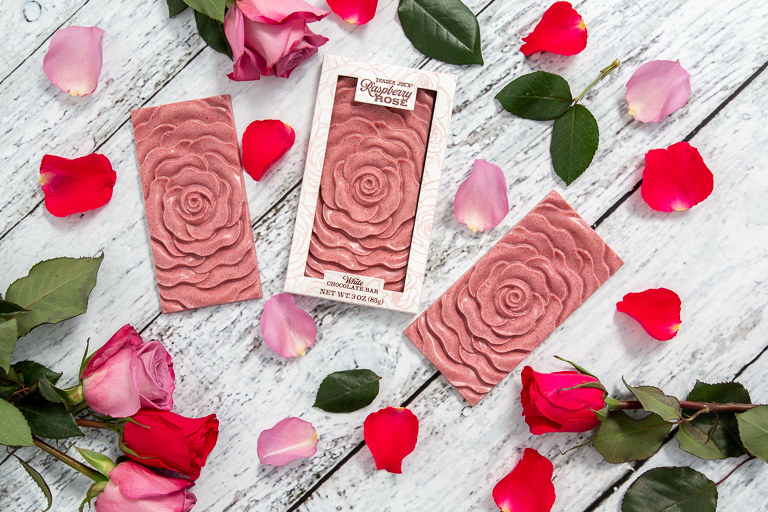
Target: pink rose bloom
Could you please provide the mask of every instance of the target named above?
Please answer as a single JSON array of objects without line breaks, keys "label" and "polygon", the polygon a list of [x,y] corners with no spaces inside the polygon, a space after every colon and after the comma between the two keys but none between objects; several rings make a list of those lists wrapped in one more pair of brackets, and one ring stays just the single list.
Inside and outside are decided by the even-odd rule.
[{"label": "pink rose bloom", "polygon": [[110,473],[110,478],[103,491],[99,494],[95,503],[95,512],[189,512],[196,503],[195,495],[187,490],[194,484],[188,480],[161,476],[140,465],[133,462],[128,461],[118,464]]},{"label": "pink rose bloom", "polygon": [[231,79],[237,81],[258,80],[262,75],[288,78],[294,68],[313,55],[317,53],[317,48],[329,41],[326,37],[314,33],[307,27],[308,23],[320,20],[330,13],[307,4],[302,0],[240,0],[228,9],[224,23],[224,31],[233,52],[234,64],[233,72],[227,75]]},{"label": "pink rose bloom", "polygon": [[102,347],[94,353],[85,368],[83,375],[83,391],[88,406],[96,412],[118,418],[132,416],[141,408],[172,410],[175,374],[173,370],[171,357],[160,342],[154,341],[145,343],[132,326],[126,324]]}]

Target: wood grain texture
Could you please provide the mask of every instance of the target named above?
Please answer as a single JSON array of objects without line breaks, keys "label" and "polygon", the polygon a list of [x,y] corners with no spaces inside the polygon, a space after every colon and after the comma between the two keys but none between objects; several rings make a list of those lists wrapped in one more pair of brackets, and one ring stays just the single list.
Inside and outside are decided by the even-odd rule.
[{"label": "wood grain texture", "polygon": [[[52,326],[42,326],[20,341],[14,359],[35,358],[73,376],[86,337],[95,349],[127,321],[142,329],[146,338],[161,337],[174,357],[177,373],[176,411],[192,417],[217,412],[223,425],[219,443],[196,486],[200,510],[285,511],[362,440],[362,420],[377,407],[401,404],[433,374],[434,368],[399,335],[411,316],[309,299],[297,300],[317,320],[319,339],[304,359],[284,361],[261,342],[258,325],[263,300],[160,317],[129,117],[132,107],[231,93],[240,134],[252,119],[280,118],[297,129],[295,148],[258,183],[248,180],[246,186],[266,298],[282,289],[320,62],[316,57],[299,67],[288,81],[268,78],[256,83],[232,83],[224,76],[231,64],[226,58],[202,47],[189,12],[168,21],[164,1],[141,2],[89,0],[68,23],[105,28],[105,66],[97,93],[81,101],[58,94],[42,73],[43,44],[0,85],[7,122],[0,133],[3,189],[0,201],[1,290],[41,258],[106,254],[86,315]],[[430,61],[414,51],[397,26],[395,0],[381,1],[375,20],[359,28],[328,18],[315,27],[332,40],[321,51],[459,74],[459,83],[422,304],[427,305],[456,279],[550,189],[555,188],[591,224],[638,181],[644,152],[684,139],[764,63],[768,35],[763,27],[768,8],[757,2],[619,0],[575,3],[590,28],[590,44],[582,54],[568,58],[542,54],[525,60],[516,49],[547,6],[539,2],[467,1],[480,18],[486,66],[458,67]],[[597,230],[625,260],[627,265],[532,354],[530,363],[555,370],[552,354],[573,358],[611,379],[612,392],[621,389],[613,367],[619,360],[634,374],[683,394],[696,376],[728,378],[759,353],[766,341],[765,298],[765,219],[758,205],[764,204],[766,161],[755,149],[764,144],[765,107],[755,82],[692,140],[716,175],[715,193],[708,201],[672,220],[647,211],[636,194]],[[372,472],[370,456],[364,448],[302,505],[303,510],[379,510],[398,504],[408,512],[476,502],[479,510],[493,510],[489,489],[513,464],[524,446],[533,446],[556,459],[559,510],[569,503],[589,504],[626,471],[627,466],[609,466],[589,449],[554,457],[580,436],[530,437],[518,414],[519,373],[514,372],[472,412],[442,378],[432,383],[411,406],[422,421],[421,442],[405,464],[403,477]],[[546,139],[550,124],[521,120],[503,112],[493,96],[513,77],[539,68],[563,74],[578,91],[617,56],[625,65],[591,91],[584,100],[600,123],[602,142],[591,168],[566,191],[551,169]],[[95,148],[109,156],[119,176],[112,201],[100,210],[64,219],[52,218],[40,205],[37,166],[43,153],[77,156]],[[657,58],[678,58],[693,76],[693,94],[688,105],[660,123],[640,126],[626,114],[622,86],[640,63]],[[500,226],[484,234],[473,235],[453,218],[453,196],[478,156],[501,166],[507,174],[512,211]],[[614,304],[625,292],[661,284],[677,290],[684,300],[684,328],[675,340],[660,347],[627,318],[614,314]],[[313,422],[321,433],[318,455],[278,469],[257,464],[255,442],[258,432],[293,414]],[[368,409],[346,415],[331,415],[311,408],[317,386],[328,372],[368,367],[382,376],[380,396]],[[47,476],[55,497],[54,510],[75,510],[87,485],[86,479],[29,448],[19,452]],[[0,464],[0,493],[0,509],[38,511],[39,492],[16,462]],[[113,437],[100,435],[76,444],[117,454]],[[722,247],[753,247],[739,260]],[[754,462],[743,474],[756,480],[765,474]],[[734,504],[748,511],[756,493]],[[728,185],[722,180],[748,180],[744,186]],[[765,355],[754,364],[766,367]]]}]

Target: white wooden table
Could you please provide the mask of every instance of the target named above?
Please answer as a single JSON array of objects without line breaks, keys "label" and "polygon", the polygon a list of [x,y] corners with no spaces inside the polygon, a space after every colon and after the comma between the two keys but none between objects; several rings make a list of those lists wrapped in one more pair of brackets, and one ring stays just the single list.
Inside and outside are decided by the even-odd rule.
[{"label": "white wooden table", "polygon": [[[191,417],[215,412],[221,421],[221,436],[195,489],[199,511],[494,511],[491,487],[514,466],[524,447],[534,447],[555,463],[556,511],[619,510],[621,496],[640,470],[667,464],[690,465],[717,481],[735,465],[735,460],[705,463],[678,450],[673,440],[646,463],[610,465],[590,448],[560,454],[585,438],[581,435],[531,436],[521,417],[519,367],[473,409],[400,334],[411,316],[304,298],[297,301],[316,318],[319,339],[304,358],[284,361],[260,340],[259,318],[265,299],[169,315],[160,314],[129,115],[133,108],[226,93],[232,95],[239,133],[254,119],[279,118],[295,127],[298,140],[288,156],[260,182],[246,181],[265,298],[282,291],[321,58],[315,56],[289,78],[238,84],[226,78],[231,62],[206,47],[196,33],[190,11],[169,21],[164,0],[6,0],[0,8],[0,29],[5,36],[0,57],[0,97],[4,105],[0,133],[0,259],[3,263],[0,290],[44,258],[106,254],[86,314],[58,325],[40,327],[18,343],[14,359],[35,358],[73,377],[87,337],[98,348],[123,324],[131,322],[146,338],[161,338],[173,355],[177,374],[176,411]],[[710,382],[737,379],[749,388],[754,401],[768,402],[768,222],[765,209],[768,192],[768,70],[768,4],[759,0],[591,0],[575,2],[589,29],[588,49],[573,58],[542,54],[525,59],[517,50],[550,1],[467,0],[481,23],[485,66],[458,67],[428,59],[414,50],[398,26],[395,0],[380,0],[376,18],[364,27],[351,26],[332,16],[311,27],[331,39],[320,52],[455,73],[459,81],[422,306],[426,307],[548,191],[556,188],[624,259],[626,265],[524,361],[542,371],[565,369],[552,355],[576,360],[599,375],[614,395],[623,392],[620,379],[661,385],[667,392],[684,396],[698,378]],[[503,111],[493,96],[512,78],[539,68],[564,75],[578,91],[616,57],[624,64],[590,92],[584,101],[599,120],[601,144],[591,168],[568,189],[552,172],[548,151],[550,124],[517,119]],[[715,191],[705,202],[682,214],[662,214],[648,209],[637,190],[646,151],[682,140],[697,146],[715,176]],[[39,162],[45,152],[74,158],[95,151],[108,155],[119,175],[111,203],[99,210],[59,220],[46,213],[38,179]],[[71,24],[104,28],[104,67],[96,94],[76,99],[57,91],[42,73],[42,60],[54,30]],[[692,75],[693,92],[688,105],[658,124],[641,125],[626,114],[623,86],[640,63],[677,58]],[[500,227],[475,235],[454,220],[453,197],[476,157],[501,165],[507,175],[511,211]],[[363,418],[378,407],[407,404],[420,420],[419,443],[399,476],[375,471],[369,451],[361,445]],[[683,300],[683,325],[677,337],[665,344],[650,339],[631,319],[614,311],[624,293],[660,286],[676,290]],[[313,422],[321,435],[316,456],[278,468],[260,465],[256,453],[257,433],[292,414]],[[328,372],[368,367],[383,377],[375,404],[356,413],[332,415],[311,407],[318,384]],[[53,490],[55,511],[75,511],[88,485],[87,479],[31,447],[20,451],[47,479]],[[753,460],[720,487],[720,510],[765,510],[765,464]],[[0,464],[0,510],[40,511],[43,496],[14,460]],[[76,444],[118,455],[113,434],[92,432]]]}]

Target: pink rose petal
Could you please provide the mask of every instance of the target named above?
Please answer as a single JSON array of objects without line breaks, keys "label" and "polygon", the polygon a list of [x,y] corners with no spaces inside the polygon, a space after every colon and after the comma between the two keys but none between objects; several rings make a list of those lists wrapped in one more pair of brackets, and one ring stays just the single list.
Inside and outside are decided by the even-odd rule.
[{"label": "pink rose petal", "polygon": [[295,301],[292,295],[284,292],[273,296],[265,303],[260,323],[261,331],[265,343],[283,357],[290,358],[305,354],[306,349],[314,344],[316,337],[316,327],[312,316],[308,313],[295,306]]},{"label": "pink rose petal", "polygon": [[48,51],[43,59],[43,70],[51,82],[62,91],[77,96],[84,96],[93,93],[97,86],[102,66],[102,38],[104,31],[97,27],[89,27],[72,26],[58,30],[52,37]]},{"label": "pink rose petal", "polygon": [[277,423],[273,428],[262,431],[257,441],[257,452],[261,463],[276,466],[282,466],[298,458],[305,458],[313,455],[317,452],[318,436],[317,432],[312,424],[297,417],[289,417]]},{"label": "pink rose petal", "polygon": [[691,91],[690,74],[680,65],[679,61],[655,60],[644,64],[635,71],[626,85],[626,99],[630,114],[637,120],[645,123],[650,122],[657,122],[686,104],[690,96]]},{"label": "pink rose petal", "polygon": [[332,11],[346,21],[353,24],[362,25],[370,21],[374,16],[376,11],[378,0],[327,0],[328,4]]},{"label": "pink rose petal", "polygon": [[472,173],[460,186],[456,194],[454,209],[457,220],[466,225],[474,231],[484,231],[499,224],[509,211],[506,180],[503,172],[500,167],[480,159],[474,161],[474,167]]},{"label": "pink rose petal", "polygon": [[664,288],[649,289],[642,292],[626,294],[621,301],[617,303],[617,310],[630,316],[637,321],[650,336],[661,341],[666,341],[676,336],[681,325],[681,299],[674,291]]},{"label": "pink rose petal", "polygon": [[318,21],[330,13],[329,12],[315,7],[302,0],[237,0],[237,8],[243,12],[243,14],[251,20],[263,23],[278,24],[294,20],[304,20],[308,22]]}]

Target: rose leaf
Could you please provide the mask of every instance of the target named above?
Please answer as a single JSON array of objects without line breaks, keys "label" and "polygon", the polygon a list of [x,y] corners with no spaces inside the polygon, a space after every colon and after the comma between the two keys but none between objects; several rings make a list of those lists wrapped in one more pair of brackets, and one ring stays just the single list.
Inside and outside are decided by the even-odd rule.
[{"label": "rose leaf", "polygon": [[573,102],[571,91],[568,82],[559,75],[542,71],[538,71],[517,78],[507,85],[496,95],[496,99],[500,102],[504,109],[519,117],[535,120],[555,120],[566,112]]},{"label": "rose leaf", "polygon": [[683,512],[715,512],[717,507],[717,500],[718,496],[716,484],[699,472],[687,467],[661,467],[650,470],[639,477],[629,488],[623,499],[621,508],[622,512],[657,512],[672,510]]},{"label": "rose leaf", "polygon": [[560,117],[556,119],[553,128],[550,151],[555,172],[569,185],[588,168],[598,147],[599,137],[599,130],[598,125],[594,117],[586,107],[578,104],[572,106]]},{"label": "rose leaf", "polygon": [[371,404],[378,394],[380,377],[370,370],[366,369],[358,369],[335,372],[330,374],[322,382],[318,390],[314,406],[325,411],[335,413],[350,412],[358,410]]},{"label": "rose leaf", "polygon": [[609,414],[607,418],[601,423],[592,442],[593,446],[603,457],[607,462],[616,463],[647,459],[657,451],[672,427],[672,424],[667,422],[654,413],[640,420],[635,420],[622,411],[616,411]]}]

